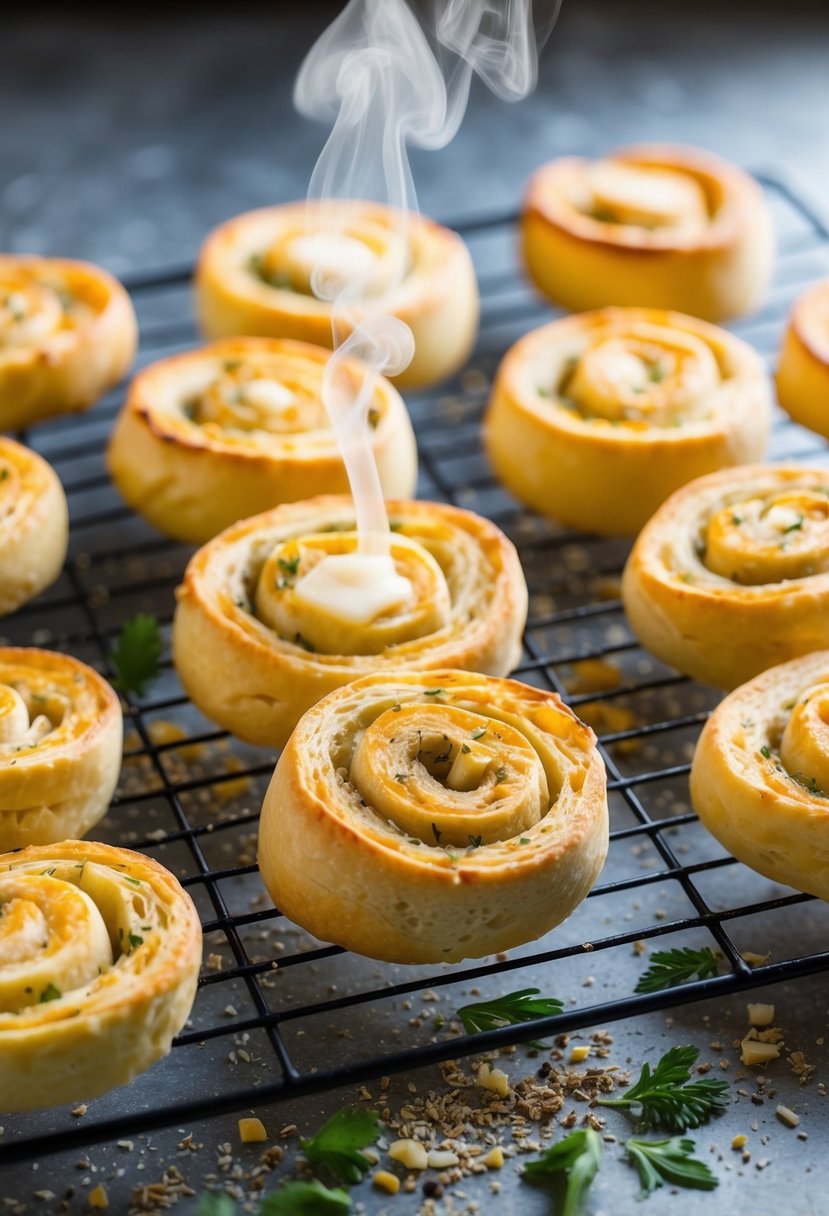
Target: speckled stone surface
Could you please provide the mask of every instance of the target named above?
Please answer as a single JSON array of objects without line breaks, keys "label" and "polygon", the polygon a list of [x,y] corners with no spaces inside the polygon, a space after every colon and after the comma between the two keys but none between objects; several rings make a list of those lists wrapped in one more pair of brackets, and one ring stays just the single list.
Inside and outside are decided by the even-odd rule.
[{"label": "speckled stone surface", "polygon": [[[4,18],[0,110],[0,248],[89,257],[120,273],[191,260],[208,228],[236,211],[302,195],[323,134],[292,114],[291,83],[300,58],[337,6],[273,2],[269,5],[125,16],[115,25],[92,13],[12,15]],[[514,205],[528,173],[542,160],[566,152],[594,153],[634,138],[695,141],[748,165],[786,170],[820,201],[829,186],[829,22],[815,7],[631,4],[568,0],[545,56],[537,95],[520,106],[507,107],[476,89],[470,114],[456,142],[447,151],[414,159],[422,208],[448,220]],[[735,1082],[728,1114],[695,1134],[699,1154],[716,1169],[722,1184],[713,1195],[664,1190],[640,1207],[635,1179],[616,1142],[606,1144],[606,1162],[584,1208],[594,1216],[738,1214],[813,1216],[825,1211],[827,1107],[816,1082],[829,1079],[829,980],[819,975],[751,995],[775,1003],[789,1050],[802,1050],[818,1071],[805,1088],[782,1062],[769,1071],[767,1085],[777,1096],[756,1106],[754,1077]],[[239,1149],[235,1116],[139,1138],[3,1169],[0,1198],[18,1202],[28,1212],[87,1211],[85,1196],[98,1181],[106,1184],[112,1213],[126,1212],[133,1186],[156,1181],[172,1162],[196,1192],[216,1169],[224,1142],[248,1170],[258,1161],[258,1146]],[[733,1079],[739,1068],[734,1042],[746,1030],[745,998],[728,998],[615,1024],[609,1061],[634,1070],[677,1042],[696,1043],[717,1073]],[[521,981],[580,1000],[590,970],[598,1000],[629,992],[642,963],[618,948],[589,963],[520,973]],[[499,1174],[500,1194],[493,1194],[491,1176],[466,1180],[435,1211],[534,1215],[556,1211],[549,1194],[525,1187],[511,1162]],[[419,1010],[441,1008],[414,996],[411,1009],[365,1010],[342,1039],[328,1018],[317,1044],[291,1044],[305,1059],[325,1064],[373,1049],[392,1023],[406,1029]],[[810,904],[747,928],[741,946],[783,955],[826,942],[826,908]],[[140,1084],[102,1100],[113,1116],[197,1091],[200,1082],[175,1055]],[[359,1096],[352,1091],[255,1108],[273,1137],[289,1123],[308,1134],[340,1105]],[[422,1193],[386,1198],[366,1185],[355,1191],[355,1210],[410,1216],[419,1209]],[[394,1109],[438,1083],[436,1070],[424,1069],[393,1081],[383,1099]],[[579,941],[608,932],[607,907],[590,900],[563,936]],[[321,999],[333,977],[322,968],[305,973],[306,992]],[[773,1113],[780,1100],[803,1116],[797,1132],[782,1125]],[[521,1049],[503,1065],[516,1077],[539,1065]],[[252,1044],[253,1062],[237,1082],[269,1079]],[[646,915],[629,897],[616,906],[621,921]],[[620,1139],[628,1133],[625,1117],[612,1113],[605,1130]],[[747,1163],[728,1146],[738,1132],[749,1136]],[[208,1051],[205,1069],[227,1068],[225,1060]],[[654,884],[651,916],[668,897]],[[192,1214],[196,1201],[184,1197],[175,1211]],[[366,1086],[377,1106],[381,1094],[377,1081]],[[188,1133],[200,1150],[176,1147]],[[14,1117],[5,1118],[7,1137],[14,1134]]]}]

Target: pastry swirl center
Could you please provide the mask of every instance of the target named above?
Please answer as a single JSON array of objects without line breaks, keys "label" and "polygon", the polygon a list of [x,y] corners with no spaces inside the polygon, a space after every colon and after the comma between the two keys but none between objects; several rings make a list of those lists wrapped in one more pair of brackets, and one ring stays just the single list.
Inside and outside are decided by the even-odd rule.
[{"label": "pastry swirl center", "polygon": [[21,277],[0,279],[0,347],[13,347],[29,346],[46,339],[60,327],[63,310],[57,293],[45,286]]},{"label": "pastry swirl center", "polygon": [[[17,689],[7,684],[0,684],[0,751],[5,751],[33,747],[53,729],[52,720],[45,712],[32,712],[28,703]],[[47,697],[36,698],[46,707]],[[30,694],[30,701],[36,701]]]},{"label": "pastry swirl center", "polygon": [[423,701],[386,709],[364,729],[352,757],[349,778],[364,802],[414,840],[429,845],[467,847],[506,841],[535,826],[548,812],[550,795],[543,763],[528,739],[512,726],[455,705],[441,704],[439,691],[430,699],[426,690]]},{"label": "pastry swirl center", "polygon": [[268,435],[291,435],[330,428],[320,393],[322,368],[312,364],[305,368],[296,360],[272,358],[249,361],[224,359],[216,374],[203,391],[188,398],[182,406],[185,416],[203,427],[206,433],[219,435],[223,432],[236,432],[247,435],[258,432]]},{"label": "pastry swirl center", "polygon": [[585,417],[617,422],[629,421],[664,427],[678,425],[706,416],[712,409],[712,395],[720,385],[720,369],[710,347],[694,334],[655,324],[641,322],[615,325],[598,331],[591,342],[564,372],[559,391],[565,403]]},{"label": "pastry swirl center", "polygon": [[356,557],[357,537],[354,532],[310,534],[283,542],[272,551],[260,571],[255,598],[256,616],[284,639],[311,651],[328,654],[351,655],[377,654],[391,646],[435,633],[449,622],[451,607],[449,589],[440,566],[425,547],[407,536],[393,535],[391,542],[393,594],[384,594],[385,588],[366,586],[361,595],[359,587],[348,588],[344,582],[341,599],[313,594],[311,574],[327,559]]},{"label": "pastry swirl center", "polygon": [[829,797],[829,683],[824,682],[813,686],[804,691],[792,709],[783,733],[779,749],[781,759],[789,775],[810,792]]},{"label": "pastry swirl center", "polygon": [[589,167],[585,176],[585,195],[580,208],[593,218],[603,222],[647,228],[694,229],[705,227],[709,218],[706,196],[700,184],[690,175],[677,170],[635,165],[609,159],[596,162]]},{"label": "pastry swirl center", "polygon": [[713,572],[743,585],[761,585],[802,578],[829,571],[829,496],[816,491],[805,489],[771,493],[728,505],[715,512],[703,530],[704,564]]},{"label": "pastry swirl center", "polygon": [[48,870],[42,873],[8,874],[0,875],[0,1013],[13,1013],[57,999],[95,981],[102,972],[112,966],[113,958],[109,933],[101,912],[91,897],[72,882],[53,877]]},{"label": "pastry swirl center", "polygon": [[253,268],[260,278],[271,286],[326,299],[336,299],[346,289],[354,291],[356,298],[377,297],[389,291],[406,276],[409,266],[410,255],[407,243],[395,229],[366,218],[354,217],[338,224],[336,216],[330,221],[323,220],[305,227],[293,226],[282,231],[261,256],[253,258]]}]

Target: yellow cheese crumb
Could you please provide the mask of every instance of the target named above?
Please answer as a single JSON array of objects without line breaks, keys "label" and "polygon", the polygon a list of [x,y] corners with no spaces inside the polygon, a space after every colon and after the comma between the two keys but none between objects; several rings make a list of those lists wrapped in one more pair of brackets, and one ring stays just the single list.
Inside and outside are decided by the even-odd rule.
[{"label": "yellow cheese crumb", "polygon": [[264,1125],[260,1119],[252,1117],[238,1119],[238,1124],[239,1136],[242,1143],[250,1143],[266,1141],[268,1137]]},{"label": "yellow cheese crumb", "polygon": [[570,1055],[570,1063],[582,1063],[588,1058],[590,1049],[588,1045],[581,1045],[572,1047]]},{"label": "yellow cheese crumb", "polygon": [[398,1161],[409,1169],[423,1170],[427,1168],[428,1162],[427,1152],[423,1145],[412,1139],[401,1139],[392,1143],[389,1149],[389,1154],[393,1160]]},{"label": "yellow cheese crumb", "polygon": [[731,1148],[734,1150],[739,1150],[743,1148],[747,1142],[747,1136],[744,1134],[739,1134],[734,1136],[731,1142]]},{"label": "yellow cheese crumb", "polygon": [[745,951],[741,953],[741,957],[749,966],[754,967],[762,966],[768,962],[769,955],[763,955],[750,951]]},{"label": "yellow cheese crumb", "polygon": [[477,1083],[481,1088],[495,1092],[499,1097],[507,1097],[509,1093],[509,1080],[506,1074],[501,1069],[492,1069],[488,1063],[483,1063],[478,1070],[476,1078]]},{"label": "yellow cheese crumb", "polygon": [[778,1058],[780,1054],[779,1045],[772,1043],[764,1043],[755,1039],[745,1038],[741,1044],[741,1061],[744,1065],[751,1066],[764,1064]]},{"label": "yellow cheese crumb", "polygon": [[94,1208],[101,1209],[108,1208],[109,1204],[108,1197],[105,1189],[102,1185],[98,1185],[89,1192],[88,1197],[89,1206]]},{"label": "yellow cheese crumb", "polygon": [[446,1169],[459,1163],[459,1158],[454,1152],[447,1150],[430,1150],[427,1157],[428,1167],[440,1170]]},{"label": "yellow cheese crumb", "polygon": [[380,1170],[373,1175],[373,1184],[379,1189],[383,1190],[392,1195],[397,1194],[400,1188],[400,1181],[398,1177],[388,1171]]},{"label": "yellow cheese crumb", "polygon": [[749,1003],[747,1009],[749,1021],[752,1026],[759,1027],[769,1026],[773,1023],[775,1014],[775,1007],[773,1004]]},{"label": "yellow cheese crumb", "polygon": [[499,1147],[494,1147],[487,1155],[483,1157],[483,1164],[490,1169],[499,1169],[503,1167],[504,1161],[503,1150]]},{"label": "yellow cheese crumb", "polygon": [[782,1104],[778,1104],[776,1108],[776,1114],[784,1123],[791,1127],[795,1127],[799,1125],[800,1121],[800,1117],[789,1108]]}]

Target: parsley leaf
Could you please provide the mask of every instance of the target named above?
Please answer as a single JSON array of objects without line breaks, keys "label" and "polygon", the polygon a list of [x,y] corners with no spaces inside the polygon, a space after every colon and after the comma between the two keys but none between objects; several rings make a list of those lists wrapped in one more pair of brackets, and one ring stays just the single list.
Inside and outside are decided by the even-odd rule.
[{"label": "parsley leaf", "polygon": [[651,957],[651,964],[638,981],[634,992],[642,994],[650,993],[682,983],[696,975],[701,979],[717,974],[718,964],[716,957],[708,946],[698,950],[686,947],[654,952]]},{"label": "parsley leaf", "polygon": [[668,1139],[650,1141],[633,1137],[627,1141],[625,1147],[629,1160],[637,1168],[642,1186],[642,1198],[667,1183],[677,1186],[703,1190],[714,1190],[718,1185],[718,1179],[704,1162],[692,1157],[695,1146],[694,1140],[686,1138],[675,1137]]},{"label": "parsley leaf", "polygon": [[62,998],[62,991],[50,982],[42,991],[39,999],[39,1003],[43,1003]]},{"label": "parsley leaf", "polygon": [[564,1005],[557,999],[538,996],[540,990],[536,988],[527,988],[493,1000],[474,1003],[460,1008],[457,1012],[467,1034],[473,1034],[507,1025],[518,1024],[561,1013]]},{"label": "parsley leaf", "polygon": [[163,647],[159,626],[155,617],[147,614],[139,614],[125,622],[115,647],[108,655],[117,677],[111,682],[119,692],[133,692],[139,696],[143,695],[147,686],[158,674]]},{"label": "parsley leaf", "polygon": [[575,1216],[579,1209],[582,1197],[594,1179],[601,1163],[602,1143],[598,1134],[592,1128],[573,1132],[561,1141],[544,1151],[539,1158],[529,1162],[524,1166],[521,1176],[531,1182],[542,1182],[563,1172],[566,1176],[566,1189],[564,1205],[561,1210],[561,1216]]},{"label": "parsley leaf", "polygon": [[681,1133],[687,1129],[702,1126],[712,1115],[721,1113],[727,1104],[724,1095],[729,1085],[723,1081],[707,1079],[690,1083],[690,1070],[699,1055],[699,1050],[692,1045],[672,1047],[657,1063],[652,1073],[648,1064],[643,1064],[639,1079],[619,1098],[597,1098],[597,1105],[626,1109],[637,1108],[634,1112],[644,1131],[655,1125],[664,1126],[667,1130]]},{"label": "parsley leaf", "polygon": [[329,1189],[317,1180],[288,1182],[265,1198],[259,1212],[259,1216],[335,1216],[351,1211],[351,1199],[347,1192],[341,1188]]},{"label": "parsley leaf", "polygon": [[300,1140],[301,1147],[310,1166],[327,1165],[344,1181],[356,1184],[370,1168],[370,1163],[359,1150],[374,1143],[380,1134],[379,1117],[376,1112],[353,1108],[341,1108],[320,1130],[313,1138]]},{"label": "parsley leaf", "polygon": [[198,1201],[196,1212],[196,1216],[235,1216],[236,1209],[235,1204],[228,1194],[222,1192],[203,1192]]}]

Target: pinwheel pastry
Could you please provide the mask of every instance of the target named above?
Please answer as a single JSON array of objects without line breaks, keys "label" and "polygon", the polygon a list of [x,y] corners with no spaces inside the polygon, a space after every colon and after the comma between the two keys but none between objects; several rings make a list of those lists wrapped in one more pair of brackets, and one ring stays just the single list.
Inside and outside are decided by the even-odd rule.
[{"label": "pinwheel pastry", "polygon": [[189,1014],[194,999],[201,958],[201,928],[193,903],[172,874],[149,857],[105,844],[71,840],[0,855],[0,1110],[17,1111],[37,1109],[94,1097],[126,1083],[166,1054]]},{"label": "pinwheel pastry", "polygon": [[328,347],[332,346],[332,304],[315,296],[311,285],[314,272],[331,281],[359,283],[365,306],[399,318],[411,328],[415,341],[415,357],[396,382],[405,387],[428,386],[458,370],[468,357],[476,335],[479,308],[477,282],[468,250],[459,235],[420,215],[399,212],[375,203],[326,202],[321,210],[302,202],[267,208],[237,216],[212,232],[201,249],[196,278],[196,303],[202,330],[210,339],[240,334],[298,338]]},{"label": "pinwheel pastry", "polygon": [[605,773],[592,732],[554,695],[513,681],[454,671],[427,673],[373,673],[333,692],[304,715],[280,758],[264,802],[259,831],[259,862],[264,882],[280,910],[317,937],[384,961],[404,963],[454,962],[511,948],[543,935],[570,914],[593,886],[608,851],[608,818]]},{"label": "pinwheel pastry", "polygon": [[119,700],[108,683],[89,667],[68,655],[37,649],[2,647],[0,651],[0,849],[9,850],[28,844],[45,844],[83,835],[106,814],[119,775],[122,749],[122,716]]},{"label": "pinwheel pastry", "polygon": [[812,287],[797,300],[791,314],[780,357],[777,374],[777,391],[780,404],[795,421],[829,438],[829,280]]},{"label": "pinwheel pastry", "polygon": [[728,465],[759,459],[764,451],[769,424],[770,390],[761,360],[749,346],[723,330],[684,315],[653,310],[610,308],[558,320],[528,334],[510,349],[499,367],[485,421],[485,444],[497,477],[516,497],[538,511],[581,529],[606,534],[634,534],[674,490],[696,477]]},{"label": "pinwheel pastry", "polygon": [[526,266],[537,287],[553,301],[575,311],[613,304],[677,309],[714,321],[742,314],[759,304],[771,275],[774,233],[759,184],[740,169],[707,152],[682,146],[645,144],[617,150],[597,162],[565,157],[540,168],[530,182],[523,215],[523,249]]},{"label": "pinwheel pastry", "polygon": [[0,616],[10,613],[51,585],[60,574],[68,547],[68,510],[62,486],[52,467],[38,454],[10,439],[0,437]]},{"label": "pinwheel pastry", "polygon": [[205,714],[247,742],[272,747],[283,745],[302,714],[325,694],[356,677],[381,669],[430,669],[451,666],[503,675],[517,663],[527,607],[526,585],[514,546],[495,525],[471,513],[441,503],[390,501],[391,559],[358,556],[354,509],[350,498],[330,496],[280,507],[229,528],[198,551],[190,561],[178,597],[173,630],[173,660],[188,695]]},{"label": "pinwheel pastry", "polygon": [[802,656],[766,671],[730,694],[716,709],[703,729],[694,757],[690,781],[693,806],[706,827],[735,857],[770,879],[829,900],[829,650]]},{"label": "pinwheel pastry", "polygon": [[54,415],[83,410],[92,404],[128,370],[134,356],[138,329],[130,299],[120,283],[100,268],[83,262],[4,254],[0,256],[0,429],[19,429]]},{"label": "pinwheel pastry", "polygon": [[628,620],[636,636],[657,658],[705,682],[730,689],[779,662],[829,646],[829,470],[759,465],[724,471],[699,479],[676,493],[660,509],[638,537],[623,573],[622,594]]},{"label": "pinwheel pastry", "polygon": [[[348,491],[348,479],[321,395],[328,350],[298,341],[244,337],[215,342],[202,349],[156,362],[135,378],[111,439],[108,461],[113,480],[128,503],[163,532],[186,542],[201,543],[237,520],[316,493]],[[367,411],[373,451],[384,492],[389,496],[407,496],[414,492],[417,470],[416,448],[408,413],[395,387],[378,376]],[[358,360],[344,360],[337,371],[357,393],[367,372]]]}]

